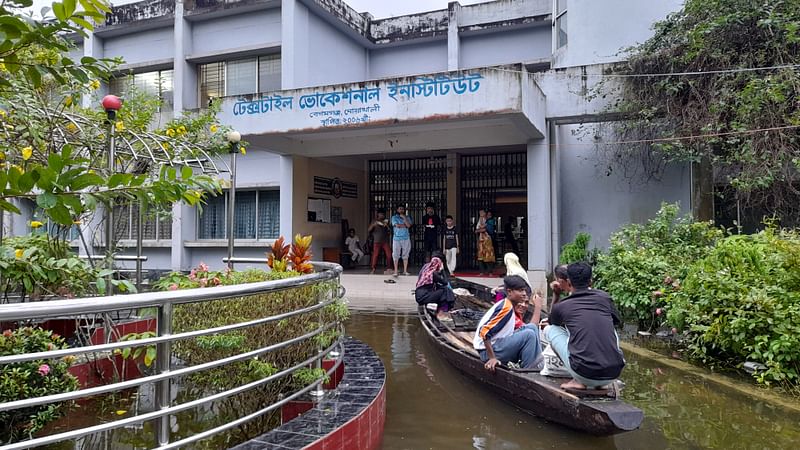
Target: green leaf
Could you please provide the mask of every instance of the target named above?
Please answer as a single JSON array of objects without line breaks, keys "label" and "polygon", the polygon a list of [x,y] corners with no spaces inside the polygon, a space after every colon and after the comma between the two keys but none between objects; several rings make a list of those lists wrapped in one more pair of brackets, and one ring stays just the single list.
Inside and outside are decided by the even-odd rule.
[{"label": "green leaf", "polygon": [[69,185],[70,191],[80,191],[89,187],[93,186],[97,186],[105,184],[105,180],[97,174],[91,173],[84,173],[73,180]]},{"label": "green leaf", "polygon": [[133,175],[125,173],[116,173],[110,177],[107,185],[109,189],[112,189],[120,186],[127,185],[130,181]]},{"label": "green leaf", "polygon": [[181,170],[181,177],[185,180],[191,178],[193,174],[193,171],[191,167],[187,166],[183,166]]},{"label": "green leaf", "polygon": [[56,196],[49,192],[45,192],[38,195],[36,199],[36,202],[38,206],[46,210],[48,210],[54,207],[58,204],[58,200]]},{"label": "green leaf", "polygon": [[155,359],[157,355],[156,348],[152,346],[148,347],[145,355],[144,362],[145,366],[150,367]]},{"label": "green leaf", "polygon": [[73,222],[72,217],[69,211],[63,204],[59,203],[52,208],[47,211],[47,214],[54,220],[58,223],[62,225],[72,225]]},{"label": "green leaf", "polygon": [[83,211],[83,205],[79,196],[73,195],[60,195],[59,198],[61,201],[63,203],[73,211],[74,215],[80,215]]},{"label": "green leaf", "polygon": [[52,5],[53,11],[54,14],[59,21],[64,22],[65,22],[67,17],[64,6],[62,3],[58,2],[54,2]]},{"label": "green leaf", "polygon": [[60,172],[63,168],[63,163],[62,158],[59,154],[55,153],[50,153],[48,157],[48,165],[51,170],[55,172]]},{"label": "green leaf", "polygon": [[0,210],[3,210],[11,212],[17,214],[21,214],[21,211],[13,204],[1,198],[0,199]]},{"label": "green leaf", "polygon": [[39,174],[34,171],[26,172],[19,177],[17,183],[17,187],[21,192],[25,193],[29,193],[39,178]]},{"label": "green leaf", "polygon": [[64,12],[66,17],[70,17],[75,13],[76,7],[76,0],[64,0],[63,4],[64,6]]},{"label": "green leaf", "polygon": [[104,278],[100,277],[99,276],[96,280],[96,285],[98,293],[104,293],[106,290],[106,283]]},{"label": "green leaf", "polygon": [[33,86],[37,88],[41,86],[42,82],[41,74],[37,66],[30,66],[26,71],[29,80],[32,82]]}]

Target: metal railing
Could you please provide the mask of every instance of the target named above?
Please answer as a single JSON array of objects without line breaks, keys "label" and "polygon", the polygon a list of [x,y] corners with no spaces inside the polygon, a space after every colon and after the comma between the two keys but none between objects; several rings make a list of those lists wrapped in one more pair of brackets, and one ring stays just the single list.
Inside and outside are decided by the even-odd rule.
[{"label": "metal railing", "polygon": [[[343,330],[340,323],[321,323],[318,328],[302,335],[250,351],[203,363],[171,370],[172,351],[170,346],[173,342],[237,330],[279,321],[292,317],[317,312],[321,320],[323,308],[334,303],[344,295],[344,289],[338,281],[343,268],[336,263],[313,263],[318,272],[286,279],[237,285],[174,291],[17,304],[0,305],[0,321],[4,322],[101,313],[142,308],[157,308],[157,333],[155,337],[18,355],[0,356],[0,365],[37,360],[46,360],[90,353],[106,352],[135,347],[156,345],[155,374],[99,386],[40,397],[0,403],[0,412],[118,392],[151,383],[156,387],[155,410],[110,422],[40,437],[0,447],[0,450],[13,450],[42,446],[154,420],[156,449],[172,449],[205,439],[238,426],[272,411],[308,392],[319,391],[325,378],[333,373],[343,361],[344,349],[341,340]],[[320,283],[326,281],[337,281],[334,292],[311,306],[245,322],[173,334],[172,329],[172,315],[174,305],[206,302],[276,292]],[[306,360],[256,381],[180,404],[172,405],[171,379],[254,358],[293,345],[306,341],[337,327],[341,336],[325,349],[317,344],[317,352]],[[322,358],[334,351],[338,354],[335,364],[322,377],[276,402],[237,419],[174,442],[170,442],[170,416],[239,394],[288,376],[300,369],[314,365],[320,369]]]}]

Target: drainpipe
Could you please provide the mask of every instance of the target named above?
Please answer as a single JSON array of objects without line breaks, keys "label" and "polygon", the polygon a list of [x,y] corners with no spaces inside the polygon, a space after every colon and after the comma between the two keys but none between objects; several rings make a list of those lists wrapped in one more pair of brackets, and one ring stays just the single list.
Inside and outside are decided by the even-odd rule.
[{"label": "drainpipe", "polygon": [[229,190],[228,209],[228,260],[227,264],[229,269],[233,271],[234,265],[233,259],[234,253],[234,241],[235,235],[234,231],[235,211],[236,169],[236,161],[239,150],[239,143],[241,139],[240,133],[236,131],[231,131],[227,134],[227,138],[230,144],[230,181],[231,185]]}]

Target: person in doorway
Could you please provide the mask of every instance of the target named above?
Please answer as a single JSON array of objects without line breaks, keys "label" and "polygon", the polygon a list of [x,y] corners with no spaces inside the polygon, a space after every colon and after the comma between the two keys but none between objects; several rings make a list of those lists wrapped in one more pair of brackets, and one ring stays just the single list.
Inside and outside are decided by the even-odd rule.
[{"label": "person in doorway", "polygon": [[372,222],[368,228],[368,233],[371,237],[373,242],[371,261],[371,274],[375,273],[379,252],[383,250],[387,266],[392,259],[392,252],[389,244],[390,234],[390,230],[385,215],[385,211],[381,209],[377,211],[377,216],[376,220]]},{"label": "person in doorway", "polygon": [[447,275],[443,268],[443,263],[440,255],[438,252],[433,254],[430,262],[426,263],[420,271],[415,290],[415,300],[420,305],[425,305],[431,303],[437,303],[437,319],[444,320],[447,316],[447,312],[453,307],[455,300],[455,296],[449,285],[449,280]]},{"label": "person in doorway", "polygon": [[477,249],[477,258],[480,272],[479,276],[482,276],[487,273],[491,273],[495,260],[495,255],[491,239],[487,231],[487,215],[485,210],[481,209],[479,212],[479,217],[476,225],[475,232],[478,236]]},{"label": "person in doorway", "polygon": [[409,275],[408,270],[408,264],[411,250],[410,229],[413,223],[412,218],[406,214],[405,205],[398,205],[396,212],[391,219],[391,224],[393,228],[393,246],[392,251],[394,266],[394,276],[397,277],[399,273],[399,260],[403,260],[403,275]]},{"label": "person in doorway", "polygon": [[[521,361],[521,368],[535,368],[542,363],[542,349],[540,344],[538,328],[533,325],[523,325],[515,331],[515,309],[528,301],[528,285],[523,278],[513,275],[504,278],[504,288],[507,295],[506,299],[493,305],[480,320],[473,341],[474,348],[478,351],[486,369],[493,372],[498,364]],[[542,301],[541,297],[537,295],[532,298],[534,306],[534,323],[538,322],[541,313]]]},{"label": "person in doorway", "polygon": [[498,249],[497,228],[497,219],[495,219],[491,210],[486,210],[486,230],[492,242],[493,249],[495,256],[499,253]]},{"label": "person in doorway", "polygon": [[446,259],[447,267],[450,274],[455,272],[457,261],[457,256],[459,252],[459,243],[458,232],[452,216],[448,215],[445,220],[445,227],[443,233],[442,246],[444,250]]},{"label": "person in doorway", "polygon": [[573,379],[560,386],[564,389],[582,389],[602,387],[614,381],[620,374],[625,365],[624,356],[619,346],[619,342],[615,327],[621,324],[621,318],[609,294],[601,290],[592,289],[592,270],[589,264],[582,262],[569,264],[567,269],[570,296],[552,307],[549,318],[549,325],[544,329],[545,336]]},{"label": "person in doorway", "polygon": [[513,253],[519,255],[519,248],[516,239],[514,235],[514,226],[516,222],[516,218],[512,216],[508,216],[504,225],[504,239],[510,246]]},{"label": "person in doorway", "polygon": [[439,216],[435,214],[435,204],[429,201],[426,205],[426,213],[422,221],[424,225],[424,248],[426,261],[431,259],[433,252],[439,250],[439,238],[441,231],[441,220]]},{"label": "person in doorway", "polygon": [[364,253],[361,247],[360,241],[353,228],[349,228],[348,236],[345,241],[345,244],[350,252],[352,261],[357,264],[364,255]]}]

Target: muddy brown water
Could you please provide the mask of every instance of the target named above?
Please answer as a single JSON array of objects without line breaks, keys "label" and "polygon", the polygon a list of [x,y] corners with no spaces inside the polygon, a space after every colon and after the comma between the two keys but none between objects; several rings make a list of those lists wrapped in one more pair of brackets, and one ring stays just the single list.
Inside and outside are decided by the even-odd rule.
[{"label": "muddy brown water", "polygon": [[462,375],[438,355],[414,315],[373,315],[359,314],[351,317],[346,326],[347,333],[369,344],[380,356],[387,369],[387,416],[384,434],[383,449],[492,449],[505,450],[530,449],[800,449],[800,416],[725,389],[652,360],[626,355],[627,365],[622,377],[627,384],[624,399],[645,410],[645,421],[639,430],[617,436],[600,438],[584,435],[534,417],[495,397],[491,392]]}]

